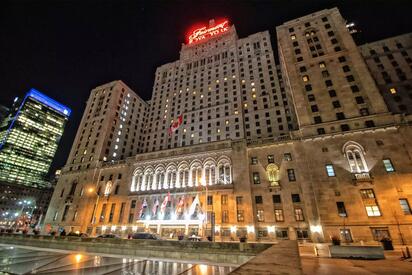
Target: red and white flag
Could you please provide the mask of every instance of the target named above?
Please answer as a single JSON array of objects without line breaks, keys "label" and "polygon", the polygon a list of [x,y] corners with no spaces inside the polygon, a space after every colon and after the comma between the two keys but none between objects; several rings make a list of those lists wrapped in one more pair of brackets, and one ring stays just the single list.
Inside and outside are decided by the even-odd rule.
[{"label": "red and white flag", "polygon": [[169,136],[170,136],[179,128],[183,121],[183,115],[179,115],[176,121],[172,123],[168,130],[168,132]]},{"label": "red and white flag", "polygon": [[154,203],[152,211],[154,217],[156,215],[159,204],[159,202],[158,198],[156,198],[155,203]]},{"label": "red and white flag", "polygon": [[141,219],[143,215],[144,210],[146,209],[148,205],[146,200],[145,198],[141,206],[139,213],[139,219]]},{"label": "red and white flag", "polygon": [[161,209],[160,210],[162,214],[164,213],[168,202],[170,201],[170,192],[168,192],[167,196],[166,196],[161,205]]}]

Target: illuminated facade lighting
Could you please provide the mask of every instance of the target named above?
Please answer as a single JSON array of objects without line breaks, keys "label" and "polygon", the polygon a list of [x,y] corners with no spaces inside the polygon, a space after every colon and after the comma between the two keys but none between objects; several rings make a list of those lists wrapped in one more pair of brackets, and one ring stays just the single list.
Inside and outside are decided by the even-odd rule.
[{"label": "illuminated facade lighting", "polygon": [[32,187],[47,187],[46,177],[55,154],[66,123],[71,112],[69,108],[48,97],[37,90],[31,89],[22,100],[16,100],[13,106],[13,110],[0,126],[0,180]]}]

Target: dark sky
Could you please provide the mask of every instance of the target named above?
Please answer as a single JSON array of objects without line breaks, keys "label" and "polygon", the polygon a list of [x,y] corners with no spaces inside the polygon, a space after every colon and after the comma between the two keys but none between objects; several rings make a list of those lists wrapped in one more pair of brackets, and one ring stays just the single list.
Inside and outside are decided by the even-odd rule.
[{"label": "dark sky", "polygon": [[67,126],[53,165],[52,170],[64,165],[70,149],[90,91],[95,86],[120,78],[144,99],[150,99],[155,69],[159,65],[178,59],[181,43],[185,41],[185,35],[193,24],[206,23],[212,18],[228,18],[236,27],[239,36],[243,37],[256,32],[267,30],[274,36],[274,28],[283,22],[319,10],[337,6],[346,19],[355,22],[362,31],[360,38],[364,41],[372,41],[412,31],[411,19],[412,1],[341,0],[337,1],[316,0],[206,1],[155,1],[68,1],[56,0],[0,1],[0,104],[10,106],[14,97],[22,95],[32,87],[41,91],[60,102],[70,107],[73,111]]}]

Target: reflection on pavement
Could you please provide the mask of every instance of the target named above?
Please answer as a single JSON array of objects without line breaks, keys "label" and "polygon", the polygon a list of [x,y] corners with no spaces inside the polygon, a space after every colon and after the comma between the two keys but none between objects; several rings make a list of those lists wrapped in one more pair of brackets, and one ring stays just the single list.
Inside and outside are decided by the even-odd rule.
[{"label": "reflection on pavement", "polygon": [[52,251],[32,250],[25,248],[20,248],[9,246],[0,246],[0,274],[100,274],[179,274],[204,275],[208,274],[221,275],[225,275],[232,271],[235,267],[231,266],[213,265],[182,262],[175,262],[171,260],[156,260],[140,258],[118,258],[106,256],[99,256],[87,254],[75,253],[65,253]]}]

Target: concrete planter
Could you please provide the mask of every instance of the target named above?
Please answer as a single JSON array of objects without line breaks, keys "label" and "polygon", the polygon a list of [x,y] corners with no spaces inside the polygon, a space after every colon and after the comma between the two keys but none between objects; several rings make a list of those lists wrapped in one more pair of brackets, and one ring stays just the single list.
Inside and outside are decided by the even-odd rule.
[{"label": "concrete planter", "polygon": [[332,258],[348,258],[371,259],[385,259],[383,249],[381,246],[344,246],[340,245],[340,246],[331,245],[329,246],[330,252],[330,254]]}]

